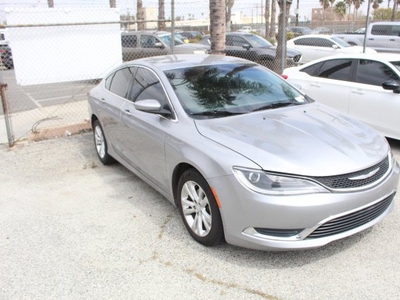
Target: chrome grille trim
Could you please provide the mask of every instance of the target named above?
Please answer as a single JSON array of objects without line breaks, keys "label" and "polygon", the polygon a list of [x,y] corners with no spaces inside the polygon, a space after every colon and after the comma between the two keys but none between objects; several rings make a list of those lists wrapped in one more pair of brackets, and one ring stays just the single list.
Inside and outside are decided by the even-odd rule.
[{"label": "chrome grille trim", "polygon": [[[316,181],[329,189],[336,190],[345,190],[358,189],[366,187],[374,184],[378,182],[385,177],[391,169],[391,158],[389,154],[386,158],[379,163],[364,170],[341,175],[321,177],[310,177],[311,179]],[[372,174],[371,177],[367,175]]]},{"label": "chrome grille trim", "polygon": [[313,239],[326,237],[342,233],[359,227],[375,219],[385,212],[391,204],[394,198],[395,194],[394,193],[382,200],[372,205],[358,211],[353,212],[328,221],[320,226],[309,235],[305,239]]}]

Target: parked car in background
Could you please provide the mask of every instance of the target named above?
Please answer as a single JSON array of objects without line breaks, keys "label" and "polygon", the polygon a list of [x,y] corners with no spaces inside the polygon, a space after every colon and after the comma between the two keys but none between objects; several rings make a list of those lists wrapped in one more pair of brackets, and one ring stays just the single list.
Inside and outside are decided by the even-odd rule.
[{"label": "parked car in background", "polygon": [[0,45],[0,55],[1,65],[5,67],[7,69],[11,69],[14,67],[12,53],[11,48],[7,45]]},{"label": "parked car in background", "polygon": [[303,65],[299,67],[285,69],[282,74],[290,82],[296,85],[309,96],[317,101],[332,107],[373,127],[387,137],[400,140],[400,55],[384,53],[367,54],[361,53],[353,53],[349,54],[339,54],[335,56],[320,59]]},{"label": "parked car in background", "polygon": [[365,42],[367,47],[371,47],[379,52],[383,52],[400,53],[400,22],[391,22],[387,21],[385,22],[378,22],[370,23],[364,32],[356,33],[348,33],[334,34],[338,37],[342,39],[352,45],[357,45],[362,46],[364,43],[364,36],[366,36]]},{"label": "parked car in background", "polygon": [[[302,64],[319,58],[333,55],[341,53],[362,53],[364,50],[364,48],[360,46],[353,46],[349,44],[341,39],[335,36],[331,35],[314,34],[312,35],[306,35],[297,37],[287,41],[287,46],[297,50],[302,53]],[[376,53],[375,49],[367,48],[365,50],[366,53]]]},{"label": "parked car in background", "polygon": [[12,53],[10,46],[9,46],[6,34],[6,30],[1,28],[0,33],[0,59],[1,65],[7,69],[11,69],[14,67]]},{"label": "parked car in background", "polygon": [[179,31],[179,34],[185,37],[190,40],[199,39],[205,35],[202,32],[198,31]]},{"label": "parked car in background", "polygon": [[239,32],[243,32],[248,33],[252,32],[252,27],[250,26],[245,26],[241,27],[238,31]]},{"label": "parked car in background", "polygon": [[177,38],[185,43],[189,43],[189,39],[178,32],[175,32],[174,34]]},{"label": "parked car in background", "polygon": [[[276,47],[262,37],[251,33],[237,32],[226,32],[226,55],[247,59],[258,63],[272,69],[277,62],[276,53]],[[287,66],[294,66],[300,63],[302,56],[301,52],[294,49],[288,48],[287,51]],[[210,35],[205,35],[201,42],[201,44],[210,45]]]},{"label": "parked car in background", "polygon": [[209,247],[224,241],[242,247],[266,250],[279,249],[293,250],[318,247],[369,228],[384,218],[394,207],[393,201],[399,178],[399,168],[384,137],[371,128],[309,98],[275,73],[253,62],[232,57],[216,55],[172,55],[130,61],[115,68],[89,94],[90,117],[94,135],[94,145],[101,163],[108,164],[115,159],[148,183],[179,209],[183,222],[189,233],[198,242]]},{"label": "parked car in background", "polygon": [[323,34],[330,34],[331,32],[331,30],[329,28],[325,27],[317,27],[312,30],[314,32],[312,33]]},{"label": "parked car in background", "polygon": [[131,32],[126,32],[122,33],[121,37],[123,61],[127,61],[140,58],[163,55],[174,53],[177,54],[181,53],[192,54],[203,54],[209,52],[209,47],[199,44],[185,43],[175,36],[173,50],[172,48],[172,37],[171,33],[163,31],[133,31]]},{"label": "parked car in background", "polygon": [[293,32],[293,33],[295,37],[303,35],[311,34],[314,33],[312,29],[308,27],[302,26],[293,26],[288,28],[288,31]]}]

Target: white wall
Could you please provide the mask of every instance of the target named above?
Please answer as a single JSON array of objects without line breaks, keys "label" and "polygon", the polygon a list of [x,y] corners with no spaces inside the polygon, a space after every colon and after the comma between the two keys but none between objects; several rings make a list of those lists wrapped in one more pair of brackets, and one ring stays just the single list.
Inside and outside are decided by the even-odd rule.
[{"label": "white wall", "polygon": [[122,62],[120,35],[120,27],[118,23],[108,24],[82,25],[84,23],[119,22],[120,18],[119,10],[112,8],[86,9],[74,8],[27,8],[25,9],[6,9],[6,20],[8,28],[8,41],[12,50],[17,83],[21,85],[26,85],[50,83],[101,78],[111,68]]}]

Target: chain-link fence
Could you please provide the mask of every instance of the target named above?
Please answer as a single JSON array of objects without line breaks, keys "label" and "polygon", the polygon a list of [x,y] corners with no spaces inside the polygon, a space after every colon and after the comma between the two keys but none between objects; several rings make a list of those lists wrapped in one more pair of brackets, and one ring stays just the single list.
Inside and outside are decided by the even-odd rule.
[{"label": "chain-link fence", "polygon": [[[2,65],[0,73],[1,95],[3,106],[2,116],[4,120],[9,145],[20,139],[39,139],[71,134],[90,129],[87,107],[87,93],[109,69],[125,61],[143,57],[176,53],[205,53],[210,49],[209,32],[209,9],[208,2],[200,1],[163,1],[163,11],[160,10],[159,1],[117,1],[114,9],[106,6],[98,7],[95,0],[91,5],[68,7],[53,0],[55,7],[11,7],[4,10],[5,26],[1,33],[2,40],[0,47]],[[358,21],[317,19],[317,21],[300,22],[292,16],[288,16],[291,22],[285,25],[288,40],[285,53],[279,55],[276,48],[278,27],[277,22],[270,22],[270,26],[274,28],[273,34],[268,33],[263,12],[260,7],[259,14],[250,18],[241,12],[231,16],[230,30],[226,36],[226,54],[243,58],[259,63],[277,72],[282,69],[280,63],[284,61],[284,67],[297,65],[308,60],[297,45],[292,42],[293,38],[309,33],[328,34],[336,34],[344,32],[353,32],[366,26],[365,20]],[[321,42],[314,39],[310,42],[316,46]]]}]

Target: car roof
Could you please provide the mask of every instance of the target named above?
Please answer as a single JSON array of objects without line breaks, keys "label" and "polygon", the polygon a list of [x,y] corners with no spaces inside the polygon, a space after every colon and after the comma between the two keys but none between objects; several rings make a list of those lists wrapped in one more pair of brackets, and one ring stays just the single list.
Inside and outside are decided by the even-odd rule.
[{"label": "car roof", "polygon": [[300,68],[310,65],[311,65],[317,62],[324,61],[330,59],[365,59],[378,60],[383,62],[400,61],[400,54],[392,53],[387,53],[379,52],[377,53],[339,53],[335,55],[325,57],[311,61],[300,66]]},{"label": "car roof", "polygon": [[290,40],[295,40],[305,38],[325,38],[329,39],[333,37],[335,35],[325,34],[306,34],[308,35],[304,35],[296,37]]},{"label": "car roof", "polygon": [[165,34],[169,33],[170,34],[169,32],[165,31],[150,30],[147,30],[143,31],[134,31],[122,32],[123,35],[129,35],[146,34]]},{"label": "car roof", "polygon": [[178,54],[174,55],[157,56],[138,59],[126,62],[122,65],[130,66],[139,64],[145,66],[154,66],[162,71],[166,70],[182,68],[191,67],[199,65],[212,65],[232,63],[247,64],[254,64],[253,62],[235,57],[218,55],[200,54]]},{"label": "car roof", "polygon": [[236,31],[234,32],[226,32],[227,37],[229,35],[238,35],[247,36],[251,36],[255,35],[253,33],[245,32]]}]

